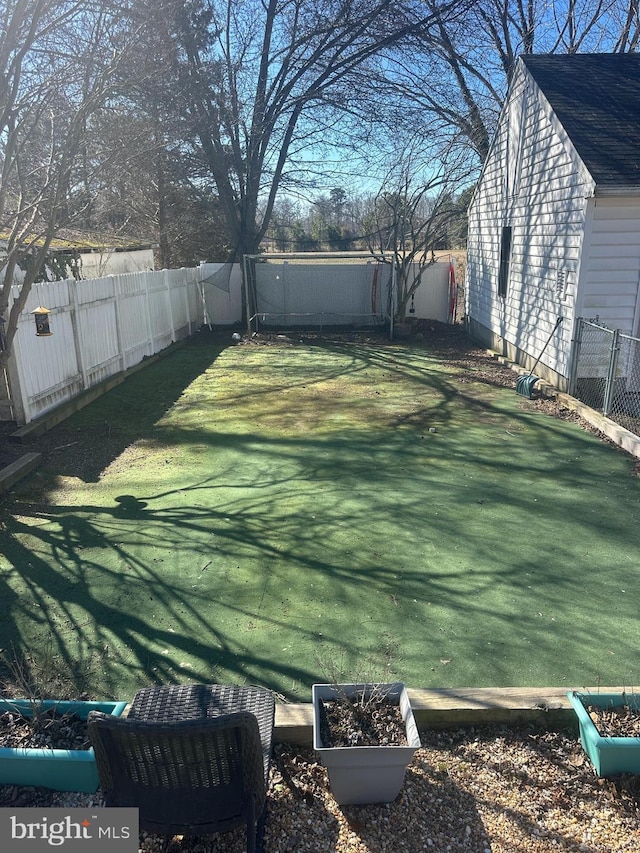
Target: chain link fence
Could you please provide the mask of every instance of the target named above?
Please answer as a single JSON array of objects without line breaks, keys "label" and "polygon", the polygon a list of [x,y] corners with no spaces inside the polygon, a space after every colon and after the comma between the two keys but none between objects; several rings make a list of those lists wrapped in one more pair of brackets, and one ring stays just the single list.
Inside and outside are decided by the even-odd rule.
[{"label": "chain link fence", "polygon": [[636,434],[640,436],[640,339],[608,328],[594,320],[579,319],[574,346],[573,367],[569,391],[575,397]]}]

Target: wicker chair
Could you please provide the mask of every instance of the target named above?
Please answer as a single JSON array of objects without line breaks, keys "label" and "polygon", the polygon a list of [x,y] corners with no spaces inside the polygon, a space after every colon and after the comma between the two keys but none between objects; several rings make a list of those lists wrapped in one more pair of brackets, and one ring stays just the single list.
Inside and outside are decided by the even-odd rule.
[{"label": "wicker chair", "polygon": [[[141,830],[168,836],[177,834],[199,836],[228,831],[246,825],[248,853],[260,850],[266,810],[266,794],[273,729],[275,705],[272,694],[250,688],[235,688],[242,710],[230,711],[230,697],[221,705],[216,699],[217,686],[191,685],[186,687],[148,688],[137,695],[126,719],[91,711],[88,718],[88,733],[94,748],[100,783],[107,807],[138,807]],[[198,700],[196,705],[170,701],[190,690]],[[257,715],[248,710],[253,699],[259,703]],[[177,713],[187,718],[174,719]]]}]

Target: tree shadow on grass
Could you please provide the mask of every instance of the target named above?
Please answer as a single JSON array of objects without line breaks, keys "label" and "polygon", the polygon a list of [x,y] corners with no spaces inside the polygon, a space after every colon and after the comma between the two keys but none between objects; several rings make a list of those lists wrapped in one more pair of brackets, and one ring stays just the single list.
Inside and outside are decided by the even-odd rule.
[{"label": "tree shadow on grass", "polygon": [[[48,666],[67,673],[66,681],[75,684],[79,692],[89,691],[101,697],[122,699],[119,686],[125,681],[138,687],[151,683],[171,683],[190,680],[215,682],[218,667],[235,673],[235,683],[254,683],[256,672],[270,673],[273,678],[299,682],[309,680],[309,673],[293,664],[283,664],[252,652],[248,645],[231,638],[212,621],[201,598],[194,594],[186,598],[183,584],[172,583],[149,567],[137,563],[136,576],[132,581],[85,557],[77,559],[75,573],[58,572],[12,537],[4,555],[21,568],[21,576],[30,594],[27,601],[13,598],[13,605],[3,604],[2,639],[14,638],[17,650],[32,643],[23,632],[25,621],[31,622],[29,633],[35,645],[49,647]],[[123,596],[107,601],[99,597],[100,584],[120,585]],[[135,602],[133,609],[118,606],[126,596]],[[120,548],[123,559],[133,568],[136,562]],[[55,548],[68,552],[65,543],[52,543]],[[159,623],[154,617],[156,612],[164,616]],[[176,627],[168,628],[166,616]],[[180,663],[185,657],[191,662],[187,665]],[[249,618],[239,606],[237,612]],[[95,586],[96,575],[100,575],[99,583]]]},{"label": "tree shadow on grass", "polygon": [[[344,428],[344,437],[358,445],[361,429],[405,430],[421,441],[431,431],[441,429],[466,429],[475,424],[491,424],[503,414],[496,408],[493,390],[462,383],[467,374],[442,368],[437,357],[420,348],[397,348],[384,341],[376,344],[340,340],[316,341],[311,349],[329,354],[328,360],[308,360],[301,355],[258,365],[265,368],[263,384],[250,383],[248,388],[233,382],[234,375],[257,374],[250,348],[240,348],[238,359],[227,361],[220,372],[213,365],[228,344],[228,336],[203,332],[173,354],[146,368],[39,439],[35,448],[44,453],[45,463],[33,481],[35,493],[56,477],[77,478],[85,482],[97,482],[107,466],[137,442],[142,455],[148,449],[172,449],[227,442],[223,427],[217,427],[217,418],[228,409],[246,410],[249,422],[270,431],[302,432],[301,449],[314,428],[335,424]],[[366,385],[377,381],[367,371],[369,367],[393,377],[381,406],[374,405],[378,391]],[[513,413],[513,421],[518,430],[529,412]],[[221,373],[226,380],[223,395],[208,380],[219,381]],[[158,423],[179,402],[171,422]],[[345,393],[334,384],[343,377]],[[354,394],[349,391],[349,381],[356,382]],[[397,388],[398,400],[390,401]],[[466,422],[459,414],[466,409]],[[231,435],[229,445],[238,439]],[[265,437],[257,433],[258,443]],[[248,352],[248,362],[241,356]]]},{"label": "tree shadow on grass", "polygon": [[[602,470],[609,477],[624,466],[591,437],[548,421],[533,424],[528,415],[484,397],[474,402],[456,387],[451,375],[433,366],[428,378],[421,364],[408,359],[408,372],[433,399],[428,405],[418,396],[406,417],[383,409],[377,424],[367,426],[370,404],[365,401],[361,422],[332,430],[278,429],[303,413],[307,402],[273,396],[263,408],[264,420],[244,431],[218,425],[214,433],[183,422],[180,411],[169,425],[156,423],[185,382],[183,372],[165,401],[134,427],[132,439],[147,438],[139,467],[123,465],[117,491],[88,489],[83,502],[68,489],[57,506],[55,488],[26,486],[4,521],[5,555],[0,646],[11,636],[27,644],[39,631],[54,642],[64,666],[98,663],[95,685],[114,692],[119,684],[212,679],[221,671],[240,681],[262,682],[282,691],[285,684],[310,685],[315,667],[301,652],[320,640],[354,658],[391,626],[426,639],[401,652],[414,680],[452,656],[447,644],[483,662],[491,640],[490,678],[508,680],[514,664],[493,651],[536,643],[537,656],[554,661],[557,636],[550,620],[547,634],[536,626],[536,618],[548,620],[579,594],[585,602],[570,639],[572,644],[608,642],[604,583],[633,591],[636,582],[621,571],[627,564],[598,554],[600,574],[580,571],[585,539],[594,548],[594,532],[611,543],[612,553],[633,552],[639,538],[624,509],[633,506],[634,489],[613,478],[602,501]],[[176,443],[199,449],[175,477],[145,467],[148,457]],[[248,563],[256,596],[221,599],[223,585]],[[83,473],[62,455],[49,464],[50,475],[75,472],[97,478],[104,460],[98,447]],[[331,378],[360,369],[369,350],[345,363],[328,362],[319,375]],[[349,415],[351,402],[325,398],[317,405],[317,417]],[[305,365],[294,375],[283,361],[280,379],[304,388],[310,374]],[[629,625],[632,591],[616,605]],[[273,640],[278,631],[289,632],[286,653]],[[272,646],[254,642],[258,622]],[[196,388],[191,408],[204,406]],[[271,594],[275,582],[283,589],[277,601]],[[437,432],[422,434],[435,417]],[[167,485],[166,489],[137,485],[142,482]],[[133,405],[138,384],[126,393]],[[420,545],[404,552],[403,541]],[[187,369],[200,374],[188,356]]]},{"label": "tree shadow on grass", "polygon": [[214,364],[224,350],[231,346],[230,334],[203,330],[184,344],[128,377],[125,381],[44,434],[36,437],[27,445],[22,445],[22,451],[32,449],[42,453],[57,475],[76,477],[87,482],[97,482],[101,472],[129,446],[136,441],[149,435],[155,425],[172,407],[191,383]]},{"label": "tree shadow on grass", "polygon": [[[181,680],[216,681],[220,672],[240,683],[260,683],[282,692],[285,684],[307,685],[316,679],[317,660],[309,660],[309,649],[325,644],[331,656],[343,650],[351,662],[363,653],[356,633],[347,631],[340,619],[375,619],[365,631],[378,641],[384,631],[411,630],[429,641],[402,651],[402,664],[412,673],[424,672],[451,624],[442,613],[450,614],[464,631],[467,655],[487,658],[485,624],[493,625],[491,670],[498,682],[509,677],[509,662],[501,672],[500,640],[512,649],[522,636],[539,635],[536,619],[572,600],[583,576],[571,568],[571,549],[558,542],[541,557],[541,542],[535,551],[522,550],[512,537],[486,537],[487,526],[478,523],[487,484],[480,481],[434,486],[451,490],[460,515],[428,509],[423,498],[430,474],[416,476],[416,494],[400,481],[390,498],[385,493],[396,472],[381,465],[376,486],[368,490],[366,508],[359,509],[350,504],[361,461],[351,451],[334,462],[345,481],[325,506],[316,501],[310,514],[308,488],[316,488],[320,476],[316,459],[312,475],[297,480],[255,477],[233,498],[233,469],[168,492],[116,495],[111,505],[30,505],[4,520],[5,589],[2,595],[0,645],[15,637],[27,645],[35,636],[53,643],[62,667],[83,672],[96,662],[93,687],[120,699],[118,684],[170,683]],[[457,550],[459,556],[441,566],[437,556],[414,565],[396,563],[397,545],[376,551],[374,528],[366,529],[367,519],[388,517],[395,501],[400,501],[394,541],[419,529],[421,540]],[[586,594],[582,621],[572,628],[571,643],[578,646],[608,632],[600,613],[600,599]],[[594,523],[569,493],[549,511],[551,516]],[[343,538],[332,539],[342,530],[365,531],[368,550],[346,552]],[[251,597],[236,595],[233,574],[246,563],[253,568]],[[537,656],[555,660],[558,638],[554,631],[538,643]],[[537,499],[526,494],[505,498],[505,507],[520,500],[524,513]],[[293,637],[287,654],[271,640],[281,632]],[[312,606],[323,610],[322,636],[315,621],[307,618]],[[252,632],[259,622],[270,646],[256,644]],[[512,600],[528,602],[514,627]],[[277,457],[297,451],[279,442],[271,450]],[[289,501],[300,496],[304,502],[295,508],[280,503],[283,488]],[[615,536],[635,539],[623,522]],[[428,678],[412,675],[411,682],[424,686]],[[276,582],[283,591],[274,596],[271,589]],[[425,628],[424,612],[432,614]]]}]

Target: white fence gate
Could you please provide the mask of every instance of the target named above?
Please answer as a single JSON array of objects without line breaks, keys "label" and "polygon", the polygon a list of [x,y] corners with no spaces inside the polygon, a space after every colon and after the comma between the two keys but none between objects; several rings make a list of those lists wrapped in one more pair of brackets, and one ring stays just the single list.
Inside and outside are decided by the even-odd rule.
[{"label": "white fence gate", "polygon": [[[232,281],[238,293],[218,292],[212,296],[207,281],[222,264],[203,264],[199,268],[132,273],[85,281],[68,280],[34,285],[20,318],[7,371],[11,397],[1,416],[25,424],[47,413],[110,377],[127,369],[199,329],[205,320],[216,324],[216,313],[221,312],[220,323],[238,322],[240,301],[237,269]],[[32,311],[42,305],[49,310],[51,336],[37,337]],[[18,298],[18,286],[12,291],[12,299]]]}]

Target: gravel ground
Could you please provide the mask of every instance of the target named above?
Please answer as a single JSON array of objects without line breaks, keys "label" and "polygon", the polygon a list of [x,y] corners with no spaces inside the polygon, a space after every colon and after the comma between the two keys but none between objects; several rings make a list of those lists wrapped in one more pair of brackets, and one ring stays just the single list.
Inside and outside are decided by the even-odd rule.
[{"label": "gravel ground", "polygon": [[[573,732],[552,732],[529,728],[484,727],[422,733],[423,748],[416,753],[399,798],[391,805],[338,807],[330,794],[324,769],[318,764],[312,751],[277,745],[272,769],[264,853],[423,853],[556,853],[563,850],[578,853],[638,853],[640,849],[640,777],[627,776],[611,781],[596,777]],[[100,796],[54,794],[41,789],[0,788],[0,805],[100,805]],[[168,849],[172,853],[240,853],[245,850],[244,830],[206,839],[175,840]],[[162,849],[159,837],[142,837],[139,851],[149,853]]]}]

